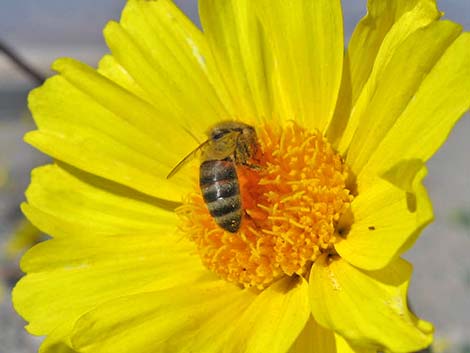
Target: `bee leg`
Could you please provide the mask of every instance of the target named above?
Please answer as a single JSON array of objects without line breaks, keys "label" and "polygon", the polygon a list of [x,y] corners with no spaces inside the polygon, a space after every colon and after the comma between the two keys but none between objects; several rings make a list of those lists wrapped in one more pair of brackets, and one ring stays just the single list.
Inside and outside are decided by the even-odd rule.
[{"label": "bee leg", "polygon": [[248,163],[243,163],[243,165],[251,169],[258,171],[263,169],[264,168],[259,165]]}]

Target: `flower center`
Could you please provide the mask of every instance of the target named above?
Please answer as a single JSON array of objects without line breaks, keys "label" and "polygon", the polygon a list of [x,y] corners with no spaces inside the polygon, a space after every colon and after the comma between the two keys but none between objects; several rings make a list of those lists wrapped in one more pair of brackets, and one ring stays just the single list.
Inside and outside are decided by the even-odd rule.
[{"label": "flower center", "polygon": [[294,123],[284,129],[265,126],[258,129],[259,154],[249,162],[257,167],[240,165],[236,166],[243,212],[240,228],[235,234],[227,231],[218,226],[209,212],[197,184],[198,191],[189,195],[184,204],[176,210],[182,221],[182,229],[196,244],[203,263],[211,270],[226,280],[240,284],[246,287],[255,286],[261,289],[283,276],[306,275],[312,264],[321,254],[334,252],[334,245],[337,239],[336,227],[341,215],[348,210],[353,196],[348,186],[349,170],[340,156],[319,132],[306,130]]}]

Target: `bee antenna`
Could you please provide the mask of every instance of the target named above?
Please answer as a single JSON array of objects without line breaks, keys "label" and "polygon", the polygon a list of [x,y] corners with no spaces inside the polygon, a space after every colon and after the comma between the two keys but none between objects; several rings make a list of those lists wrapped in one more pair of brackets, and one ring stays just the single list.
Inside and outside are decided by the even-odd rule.
[{"label": "bee antenna", "polygon": [[183,126],[182,129],[189,135],[199,144],[201,144],[201,141],[187,128]]}]

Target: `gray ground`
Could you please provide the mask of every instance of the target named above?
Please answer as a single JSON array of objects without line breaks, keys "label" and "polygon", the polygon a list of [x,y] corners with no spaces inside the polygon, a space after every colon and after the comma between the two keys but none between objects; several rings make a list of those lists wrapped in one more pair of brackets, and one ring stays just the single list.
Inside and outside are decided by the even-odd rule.
[{"label": "gray ground", "polygon": [[[426,181],[434,203],[436,222],[427,228],[415,247],[406,255],[414,264],[415,272],[411,286],[411,299],[415,312],[436,324],[436,352],[470,353],[470,257],[467,253],[470,249],[470,164],[469,160],[470,142],[470,117],[466,116],[456,127],[446,144],[429,163],[429,175]],[[93,64],[105,50],[100,36],[101,28],[108,18],[117,18],[124,0],[101,0],[98,7],[92,0],[83,0],[79,2],[63,2],[55,0],[30,0],[14,1],[0,0],[0,38],[7,39],[40,69],[47,73],[47,66],[56,56],[72,56]],[[26,93],[32,85],[0,55],[0,184],[5,175],[9,178],[0,190],[0,248],[20,217],[18,205],[23,199],[23,192],[28,183],[30,170],[34,166],[44,163],[47,159],[22,142],[22,135],[34,127],[25,107]],[[27,335],[22,330],[22,323],[6,300],[0,306],[0,353],[33,353],[40,340]],[[449,17],[463,24],[470,30],[470,0],[446,0],[439,2]],[[344,1],[346,8],[346,33],[350,32],[355,22],[363,14],[363,1],[349,1]],[[14,264],[0,256],[0,277],[15,277],[16,269]],[[195,1],[181,0],[178,2],[195,17]]]}]

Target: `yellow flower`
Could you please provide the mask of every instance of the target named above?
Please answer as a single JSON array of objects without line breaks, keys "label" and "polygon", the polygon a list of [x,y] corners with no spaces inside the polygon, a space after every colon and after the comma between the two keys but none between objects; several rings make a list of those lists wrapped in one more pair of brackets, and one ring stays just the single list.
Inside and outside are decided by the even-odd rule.
[{"label": "yellow flower", "polygon": [[[52,66],[59,74],[31,93],[29,103],[39,130],[26,134],[26,141],[55,159],[56,163],[35,169],[23,209],[30,221],[54,238],[36,246],[23,257],[22,268],[27,274],[14,289],[14,305],[27,322],[30,333],[47,336],[41,352],[55,352],[59,349],[89,353],[112,352],[329,352],[353,350],[407,352],[424,348],[432,342],[432,325],[415,317],[407,308],[406,295],[412,266],[400,257],[415,241],[423,227],[432,220],[431,205],[422,181],[426,173],[424,164],[445,140],[451,128],[470,106],[470,38],[457,24],[441,20],[434,0],[369,0],[369,14],[357,25],[345,56],[340,0],[200,0],[202,33],[168,0],[129,0],[119,23],[110,22],[103,33],[112,53],[101,60],[97,71],[72,59],[60,59]],[[209,213],[198,186],[199,162],[197,158],[167,179],[173,167],[207,138],[206,131],[223,121],[239,121],[255,128],[258,152],[250,154],[246,165],[237,164],[229,183],[239,180],[241,224],[237,232],[224,231]],[[233,155],[223,166],[234,166]]]}]

